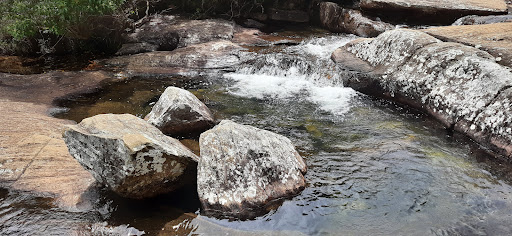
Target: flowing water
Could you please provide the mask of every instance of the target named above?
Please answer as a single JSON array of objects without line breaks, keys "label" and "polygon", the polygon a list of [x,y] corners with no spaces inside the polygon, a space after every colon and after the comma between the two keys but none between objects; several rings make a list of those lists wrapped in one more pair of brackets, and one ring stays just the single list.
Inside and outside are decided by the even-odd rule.
[{"label": "flowing water", "polygon": [[131,113],[143,118],[167,86],[177,86],[189,89],[212,109],[217,119],[228,119],[276,132],[289,137],[303,156],[309,168],[306,177],[308,185],[304,191],[268,214],[249,221],[228,221],[201,216],[200,206],[193,186],[178,192],[143,201],[126,200],[102,190],[97,212],[81,213],[67,213],[56,209],[44,199],[20,199],[20,194],[1,191],[2,205],[0,209],[0,235],[12,233],[18,221],[27,226],[27,233],[60,232],[70,228],[77,232],[87,232],[88,228],[81,225],[103,222],[113,226],[128,225],[152,235],[196,234],[201,235],[456,235],[512,235],[512,177],[510,164],[489,156],[469,140],[448,132],[427,116],[396,104],[368,97],[343,86],[341,75],[329,58],[332,51],[354,38],[350,36],[325,36],[306,40],[302,44],[275,50],[262,50],[250,55],[250,60],[232,72],[220,76],[176,77],[154,79],[148,78],[137,78],[111,84],[96,94],[72,99],[60,105],[67,107],[67,111],[56,116],[79,122],[83,118],[102,113]]}]

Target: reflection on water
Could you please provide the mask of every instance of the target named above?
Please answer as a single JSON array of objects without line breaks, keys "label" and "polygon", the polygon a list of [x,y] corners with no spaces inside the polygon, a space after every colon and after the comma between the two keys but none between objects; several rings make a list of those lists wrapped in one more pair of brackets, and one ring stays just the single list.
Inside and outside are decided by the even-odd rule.
[{"label": "reflection on water", "polygon": [[[512,219],[512,178],[510,165],[487,155],[468,139],[447,133],[441,126],[424,115],[389,102],[372,99],[341,86],[338,82],[323,83],[313,76],[296,77],[293,73],[279,74],[263,62],[258,68],[243,68],[225,78],[207,77],[192,78],[146,79],[138,78],[112,84],[93,96],[77,98],[61,105],[71,109],[58,116],[76,121],[100,113],[131,113],[143,117],[167,86],[177,86],[189,89],[212,109],[218,119],[230,119],[276,132],[289,137],[304,156],[309,168],[306,177],[309,185],[303,192],[270,213],[250,221],[236,221],[220,220],[200,216],[199,203],[193,186],[178,192],[143,201],[125,200],[104,192],[99,206],[102,213],[65,213],[49,206],[45,199],[26,198],[19,194],[1,191],[0,225],[2,234],[14,234],[26,232],[66,232],[63,228],[72,229],[85,222],[106,222],[114,226],[128,224],[151,235],[197,234],[202,235],[269,235],[278,233],[290,235],[511,235],[512,229],[508,224]],[[264,81],[271,76],[282,81],[267,89],[258,80]],[[289,94],[284,94],[293,83],[294,79],[303,86]],[[315,88],[324,97],[331,95],[349,99],[316,99]],[[295,57],[300,48],[292,48],[286,53]],[[298,55],[308,55],[301,51]],[[315,75],[322,71],[313,71]],[[20,224],[28,227],[14,226]]]}]

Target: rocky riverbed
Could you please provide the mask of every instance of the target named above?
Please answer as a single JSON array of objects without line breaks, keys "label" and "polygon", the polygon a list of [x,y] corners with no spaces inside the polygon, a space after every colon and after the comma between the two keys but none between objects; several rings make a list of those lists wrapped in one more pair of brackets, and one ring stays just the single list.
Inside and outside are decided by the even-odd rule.
[{"label": "rocky riverbed", "polygon": [[[504,233],[508,230],[488,226],[504,222],[494,219],[511,203],[497,198],[509,195],[508,169],[501,169],[512,155],[510,123],[510,86],[512,79],[510,56],[512,24],[507,16],[472,16],[456,21],[459,16],[507,14],[507,3],[503,1],[464,1],[441,4],[437,1],[421,1],[413,3],[405,1],[362,1],[356,5],[317,1],[304,9],[305,4],[283,7],[252,17],[252,24],[262,29],[276,22],[318,22],[320,26],[337,33],[349,33],[368,38],[350,36],[332,43],[332,50],[319,52],[328,46],[311,43],[297,46],[304,39],[300,31],[268,34],[256,29],[248,29],[228,20],[189,20],[175,16],[157,15],[148,18],[135,30],[126,35],[125,43],[115,56],[91,62],[83,71],[51,71],[35,74],[45,70],[30,67],[32,60],[7,56],[2,62],[13,61],[16,67],[0,76],[0,114],[3,125],[0,131],[0,186],[13,194],[48,198],[51,205],[65,212],[102,212],[105,185],[117,185],[90,174],[70,155],[62,137],[65,127],[74,122],[50,117],[68,111],[62,104],[80,103],[101,94],[117,93],[109,86],[141,80],[206,80],[187,88],[213,109],[206,120],[195,136],[205,129],[211,128],[219,116],[273,131],[289,137],[314,172],[305,175],[304,162],[292,168],[295,172],[285,174],[281,167],[277,168],[279,175],[293,176],[289,189],[264,187],[273,182],[236,182],[246,190],[223,196],[215,192],[228,186],[231,179],[242,169],[233,162],[233,173],[225,175],[199,162],[198,186],[202,186],[196,204],[202,203],[202,211],[178,209],[187,212],[162,228],[168,230],[183,224],[191,223],[216,232],[246,232],[252,223],[228,223],[201,216],[222,209],[226,218],[251,218],[272,211],[262,219],[279,222],[276,218],[291,213],[307,212],[307,198],[312,196],[317,207],[328,209],[318,214],[326,214],[332,210],[320,196],[326,193],[336,196],[345,192],[352,195],[338,198],[351,200],[338,206],[355,214],[358,210],[372,217],[375,212],[362,209],[382,209],[379,193],[387,193],[387,189],[378,187],[375,199],[369,190],[351,191],[346,181],[358,189],[365,184],[350,177],[359,171],[344,171],[356,166],[368,174],[366,168],[379,168],[377,164],[365,159],[364,163],[344,165],[355,160],[336,161],[351,156],[389,157],[392,163],[403,158],[415,164],[414,155],[427,156],[465,173],[479,185],[488,186],[492,201],[484,201],[470,189],[459,190],[471,196],[464,206],[459,206],[440,193],[443,188],[435,185],[432,196],[427,187],[412,190],[421,196],[413,199],[399,195],[414,202],[411,209],[437,214],[433,205],[468,207],[475,215],[484,214],[488,220],[482,231],[469,231]],[[382,140],[370,150],[362,146],[374,141],[356,136],[337,138],[337,131],[349,132],[343,122],[331,116],[364,113],[364,107],[374,103],[363,98],[365,105],[341,107],[334,105],[363,95],[336,89],[343,84],[364,93],[408,105],[434,117],[450,132],[466,135],[486,150],[478,154],[488,153],[497,158],[494,164],[478,165],[465,150],[466,144],[474,150],[480,149],[462,136],[457,136],[463,147],[443,146],[442,141],[433,141],[435,147],[415,141],[418,133],[389,121],[382,121],[381,128],[362,128],[357,131],[395,128],[408,135],[399,141]],[[106,106],[93,111],[88,116],[104,113],[133,113],[143,118],[156,101],[153,88],[119,101],[105,101]],[[102,213],[102,217],[87,220],[72,230],[83,232],[141,232],[127,226],[113,228],[98,222],[110,218]],[[221,131],[221,126],[205,134],[201,145],[192,139],[181,140],[188,148],[205,150],[214,162],[223,154],[216,154],[205,142],[217,142],[212,133]],[[272,106],[291,106],[287,112],[293,114],[301,109],[320,117],[319,126],[306,117],[306,124],[299,124],[280,108]],[[467,220],[456,221],[438,228],[432,225],[436,232],[466,232],[458,224],[479,224],[461,213]],[[165,133],[183,138],[183,131],[158,125],[166,117],[153,114],[146,118]],[[263,152],[253,146],[247,150],[234,144],[232,153],[248,152],[252,158],[262,158],[278,151]],[[264,193],[257,200],[267,207],[267,211],[249,210],[254,204],[253,200],[239,201],[238,196],[254,196],[253,191]],[[343,167],[338,176],[322,176],[319,166],[326,157],[331,168]],[[130,151],[141,142],[123,133],[115,140],[122,140]],[[299,195],[276,210],[270,202],[281,199],[280,190],[287,196]],[[122,104],[143,101],[146,110],[134,112]],[[496,209],[497,215],[471,208],[471,201],[490,206],[485,210]],[[335,63],[314,59],[314,50],[331,57]],[[418,172],[420,167],[432,174],[431,165],[441,167],[430,162],[409,169]],[[415,183],[438,179],[420,174],[413,177]],[[270,227],[288,234],[295,223],[287,221],[286,227]],[[302,99],[300,93],[310,94],[310,98],[286,105],[294,96]],[[342,189],[330,191],[338,182],[328,178],[343,178],[350,180],[341,181]],[[332,37],[330,33],[314,31],[307,34],[325,38]],[[299,231],[307,235],[323,231],[312,231],[299,227]],[[256,219],[257,230],[262,230],[267,225]],[[205,95],[204,88],[215,87],[215,83],[227,87],[208,90]],[[459,184],[459,177],[447,176],[454,185]],[[228,168],[229,162],[206,165]],[[232,82],[210,82],[211,76]],[[117,193],[127,196],[135,192],[124,189]],[[260,112],[276,119],[274,126]],[[502,192],[494,185],[495,181],[504,183]],[[278,162],[268,159],[255,166]],[[229,140],[246,138],[255,135],[235,136]],[[368,195],[370,202],[353,195]],[[237,162],[252,163],[234,155]],[[385,232],[418,232],[422,231],[395,231],[386,228]],[[225,108],[240,103],[235,111]],[[447,16],[433,20],[432,16],[440,14]],[[427,151],[441,146],[443,151]],[[272,135],[266,134],[258,140],[264,140]],[[187,151],[193,158],[197,162],[197,155]],[[426,138],[436,140],[437,133]],[[219,176],[213,183],[210,175]],[[469,160],[459,161],[459,155]],[[390,179],[397,176],[382,174]],[[379,176],[368,175],[375,181]],[[277,93],[268,92],[271,86]],[[225,204],[230,197],[236,200]],[[320,64],[309,64],[308,59]],[[302,220],[313,220],[304,215]],[[258,142],[249,139],[240,142]],[[366,116],[352,115],[360,119]],[[261,172],[249,172],[261,176]],[[283,115],[275,117],[272,112]],[[427,122],[431,128],[436,124]]]}]

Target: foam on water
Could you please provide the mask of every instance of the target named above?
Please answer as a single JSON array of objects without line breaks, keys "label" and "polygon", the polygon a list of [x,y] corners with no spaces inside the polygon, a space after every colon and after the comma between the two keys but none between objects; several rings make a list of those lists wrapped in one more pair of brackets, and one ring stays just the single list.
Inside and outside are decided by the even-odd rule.
[{"label": "foam on water", "polygon": [[343,87],[334,63],[330,60],[330,56],[334,50],[344,45],[355,38],[354,36],[332,36],[330,37],[310,39],[296,46],[289,47],[282,53],[278,53],[259,55],[253,60],[239,68],[236,72],[226,74],[225,77],[231,79],[235,82],[228,90],[231,94],[239,96],[260,99],[304,99],[310,102],[317,104],[319,109],[338,115],[342,115],[349,111],[351,99],[357,94],[353,89]]}]

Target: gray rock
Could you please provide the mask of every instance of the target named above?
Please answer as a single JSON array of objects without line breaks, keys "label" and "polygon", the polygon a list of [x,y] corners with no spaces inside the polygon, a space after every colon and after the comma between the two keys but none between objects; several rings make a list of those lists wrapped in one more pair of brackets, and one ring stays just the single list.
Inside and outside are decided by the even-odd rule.
[{"label": "gray rock", "polygon": [[507,22],[512,22],[512,15],[499,15],[485,16],[469,15],[471,16],[467,16],[460,18],[451,25],[457,26],[460,25],[474,25],[491,24]]},{"label": "gray rock", "polygon": [[207,214],[243,219],[254,217],[267,211],[267,207],[274,205],[281,199],[292,196],[304,189],[306,183],[303,176],[307,168],[302,158],[297,152],[289,139],[280,135],[271,132],[225,120],[212,129],[201,134],[200,140],[201,156],[198,167],[198,194],[203,207]]},{"label": "gray rock", "polygon": [[360,11],[342,8],[338,4],[331,2],[323,2],[319,4],[319,16],[321,25],[333,32],[338,32],[349,33],[364,37],[375,37],[383,32],[393,29],[393,25],[379,21],[373,20],[362,15]]},{"label": "gray rock", "polygon": [[[331,57],[342,66],[349,60],[347,68],[359,72],[363,75],[348,78],[345,84],[365,93],[388,98],[422,109],[436,118],[447,127],[452,128],[469,136],[499,153],[508,156],[512,154],[510,144],[505,142],[492,142],[491,137],[495,140],[512,140],[512,136],[507,131],[506,121],[511,114],[506,112],[499,118],[492,115],[497,113],[506,98],[501,98],[505,91],[512,83],[512,74],[510,70],[496,63],[495,58],[488,53],[469,46],[456,43],[442,42],[422,32],[410,30],[392,30],[384,33],[374,39],[358,40],[348,44],[337,50]],[[487,134],[478,133],[477,126],[481,130],[485,130]],[[503,125],[496,129],[496,124]]]},{"label": "gray rock", "polygon": [[161,96],[156,104],[153,106],[152,110],[145,118],[149,123],[155,126],[164,133],[172,136],[175,135],[179,135],[198,134],[214,126],[214,118],[210,110],[198,98],[188,91],[177,87],[168,87]]},{"label": "gray rock", "polygon": [[115,192],[122,196],[132,198],[140,198],[151,197],[161,193],[169,192],[182,186],[189,171],[194,171],[198,157],[177,140],[164,135],[156,128],[145,121],[132,115],[125,114],[121,115],[105,114],[87,118],[76,125],[67,127],[63,136],[70,153],[83,167],[91,173],[98,182],[105,185]]}]

